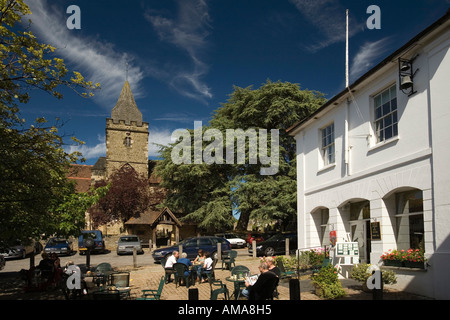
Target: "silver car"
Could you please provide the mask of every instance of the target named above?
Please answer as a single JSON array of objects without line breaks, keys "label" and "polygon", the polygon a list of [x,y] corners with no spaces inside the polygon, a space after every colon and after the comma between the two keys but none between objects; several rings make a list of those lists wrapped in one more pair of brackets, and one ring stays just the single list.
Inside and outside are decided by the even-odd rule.
[{"label": "silver car", "polygon": [[136,248],[136,252],[139,254],[143,254],[144,252],[142,248],[141,241],[138,236],[134,235],[127,235],[125,236],[121,236],[118,241],[117,246],[117,253],[118,255],[123,254],[128,254],[133,253],[133,249]]}]

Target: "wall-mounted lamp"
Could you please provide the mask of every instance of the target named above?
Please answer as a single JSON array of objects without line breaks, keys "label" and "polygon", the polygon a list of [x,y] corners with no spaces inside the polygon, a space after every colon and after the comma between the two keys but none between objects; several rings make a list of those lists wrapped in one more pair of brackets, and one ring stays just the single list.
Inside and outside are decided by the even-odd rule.
[{"label": "wall-mounted lamp", "polygon": [[414,89],[414,82],[413,82],[415,74],[419,69],[413,71],[413,62],[416,58],[418,56],[416,56],[410,60],[399,58],[398,67],[399,65],[399,76],[400,90],[409,96],[417,92]]}]

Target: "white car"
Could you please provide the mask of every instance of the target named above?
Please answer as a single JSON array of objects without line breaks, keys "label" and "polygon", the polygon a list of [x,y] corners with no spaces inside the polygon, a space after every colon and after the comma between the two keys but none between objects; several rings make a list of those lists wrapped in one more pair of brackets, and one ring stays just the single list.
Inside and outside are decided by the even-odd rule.
[{"label": "white car", "polygon": [[246,240],[243,239],[238,237],[237,235],[230,233],[223,233],[219,234],[216,234],[217,237],[220,237],[225,239],[229,241],[232,247],[236,247],[238,248],[245,247],[246,243]]}]

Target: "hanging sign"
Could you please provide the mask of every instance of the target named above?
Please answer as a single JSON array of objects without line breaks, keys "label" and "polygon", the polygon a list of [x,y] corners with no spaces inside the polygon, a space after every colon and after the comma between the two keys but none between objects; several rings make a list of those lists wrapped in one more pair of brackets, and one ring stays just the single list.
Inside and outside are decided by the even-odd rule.
[{"label": "hanging sign", "polygon": [[336,231],[334,230],[332,231],[330,231],[330,244],[333,246],[337,245],[336,244],[336,238],[337,240]]},{"label": "hanging sign", "polygon": [[370,226],[371,228],[371,240],[381,240],[381,233],[380,222],[371,222]]}]

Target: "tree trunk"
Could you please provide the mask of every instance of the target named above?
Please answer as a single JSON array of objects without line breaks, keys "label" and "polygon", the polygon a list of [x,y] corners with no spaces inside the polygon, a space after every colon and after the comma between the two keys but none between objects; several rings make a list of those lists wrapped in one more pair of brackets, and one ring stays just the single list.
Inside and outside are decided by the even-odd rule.
[{"label": "tree trunk", "polygon": [[241,212],[240,217],[237,224],[236,229],[238,231],[246,231],[249,222],[250,212]]}]

